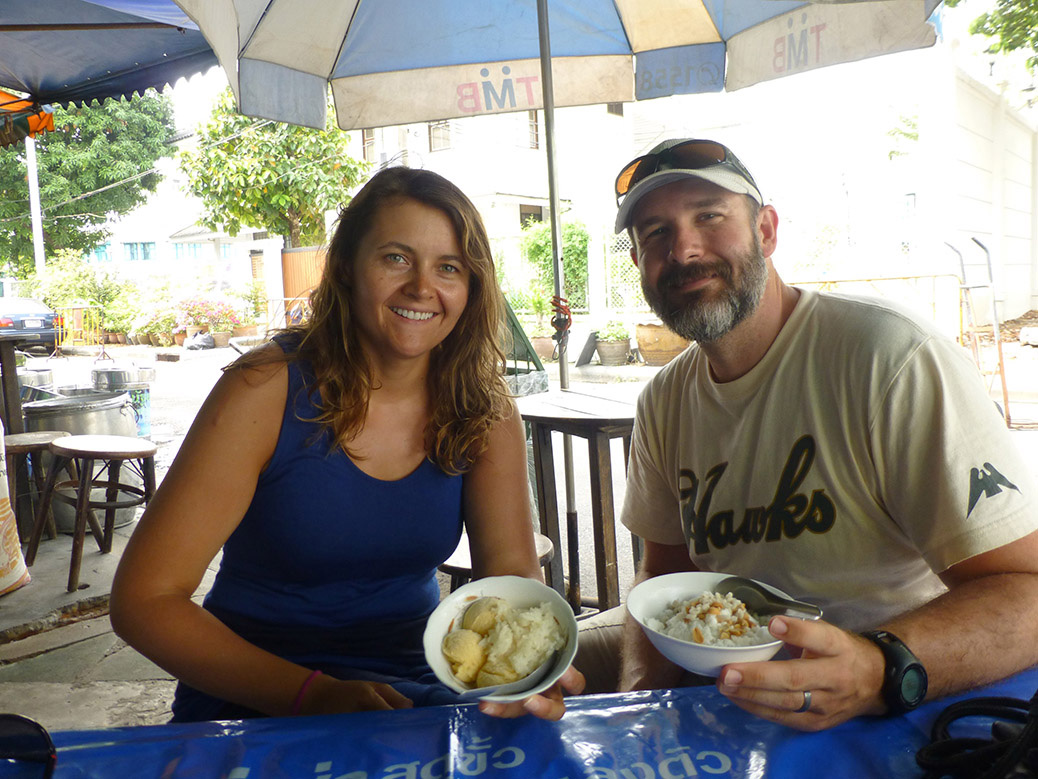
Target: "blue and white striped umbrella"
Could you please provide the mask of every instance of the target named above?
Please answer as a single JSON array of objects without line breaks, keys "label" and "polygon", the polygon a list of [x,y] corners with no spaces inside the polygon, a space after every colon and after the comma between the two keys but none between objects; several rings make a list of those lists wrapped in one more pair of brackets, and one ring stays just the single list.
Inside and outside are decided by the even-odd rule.
[{"label": "blue and white striped umbrella", "polygon": [[[331,84],[339,127],[347,130],[544,107],[537,0],[176,0],[206,37],[227,73],[242,114],[324,128],[327,84]],[[927,23],[939,0],[887,0],[815,3],[798,0],[547,0],[554,106],[587,105],[738,88],[805,70],[934,44],[934,28]]]}]

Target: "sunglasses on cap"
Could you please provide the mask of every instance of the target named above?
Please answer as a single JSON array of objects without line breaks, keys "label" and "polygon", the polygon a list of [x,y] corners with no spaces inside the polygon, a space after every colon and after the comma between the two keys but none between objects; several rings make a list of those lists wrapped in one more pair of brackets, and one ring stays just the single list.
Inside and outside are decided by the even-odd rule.
[{"label": "sunglasses on cap", "polygon": [[636,184],[661,170],[696,170],[724,164],[749,182],[754,188],[759,190],[750,173],[735,156],[722,144],[707,140],[687,140],[662,150],[637,157],[625,166],[617,177],[615,184],[616,201],[618,208],[623,199]]},{"label": "sunglasses on cap", "polygon": [[[7,761],[17,763],[40,763],[39,776],[43,779],[51,779],[57,762],[56,750],[49,734],[43,726],[31,719],[17,714],[0,714],[0,762]],[[28,775],[23,772],[19,776]]]}]

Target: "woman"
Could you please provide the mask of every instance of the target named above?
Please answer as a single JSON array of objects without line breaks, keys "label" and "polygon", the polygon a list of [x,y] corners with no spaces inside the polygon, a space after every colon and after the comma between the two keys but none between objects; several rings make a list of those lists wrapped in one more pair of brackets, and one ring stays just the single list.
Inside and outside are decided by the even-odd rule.
[{"label": "woman", "polygon": [[[476,208],[454,185],[432,172],[391,167],[375,175],[344,210],[332,241],[321,282],[312,297],[313,316],[228,367],[205,403],[123,555],[111,596],[111,621],[118,635],[179,679],[173,721],[332,713],[454,702],[456,696],[437,682],[424,662],[420,634],[440,595],[434,571],[459,542],[463,517],[473,551],[473,576],[514,574],[540,579],[530,521],[523,425],[499,373],[504,360],[498,341],[502,310],[488,240]],[[512,717],[526,710],[550,719],[563,713],[561,686],[517,705],[480,704],[487,713]],[[223,549],[220,569],[202,607],[190,600],[210,562]],[[579,693],[583,678],[571,668],[562,684]]]}]

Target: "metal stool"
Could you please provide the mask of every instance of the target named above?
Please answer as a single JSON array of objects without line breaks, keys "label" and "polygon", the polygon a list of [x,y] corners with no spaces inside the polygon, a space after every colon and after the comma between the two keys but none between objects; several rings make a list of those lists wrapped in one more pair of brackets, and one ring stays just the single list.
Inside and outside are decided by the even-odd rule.
[{"label": "metal stool", "polygon": [[[50,443],[57,438],[70,436],[67,431],[38,431],[3,436],[10,500],[17,521],[19,536],[23,542],[29,538],[33,527],[34,503],[38,506],[45,488],[43,459],[42,454],[47,451]],[[50,539],[56,538],[57,534],[52,511],[47,514],[47,528]],[[29,480],[30,471],[36,488],[35,499],[31,491]]]},{"label": "metal stool", "polygon": [[[455,550],[448,559],[438,566],[439,571],[449,574],[451,578],[450,591],[452,592],[470,580],[472,566],[469,542],[467,534],[463,532],[458,545]],[[546,536],[535,532],[535,546],[539,564],[543,567],[549,564],[555,553],[553,542]]]},{"label": "metal stool", "polygon": [[[77,589],[87,523],[103,554],[111,551],[116,509],[147,504],[155,491],[155,474],[154,457],[157,451],[156,445],[147,439],[132,437],[104,435],[79,435],[60,438],[48,444],[54,459],[48,472],[44,490],[25,557],[26,565],[31,566],[34,561],[53,498],[76,506],[76,515],[68,588],[69,593]],[[119,480],[123,463],[142,478],[143,488]],[[69,464],[75,465],[79,477],[58,483],[57,474]],[[92,512],[95,508],[105,510],[104,527],[100,527]],[[90,494],[94,488],[105,490],[104,499],[93,499]],[[73,488],[74,497],[58,491]],[[100,472],[94,474],[95,462],[101,464]]]}]

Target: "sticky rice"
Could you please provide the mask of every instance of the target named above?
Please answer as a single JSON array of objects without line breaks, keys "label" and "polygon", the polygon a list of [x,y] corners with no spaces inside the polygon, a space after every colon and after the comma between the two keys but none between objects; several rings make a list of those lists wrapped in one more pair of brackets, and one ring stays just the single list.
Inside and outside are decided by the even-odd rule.
[{"label": "sticky rice", "polygon": [[673,601],[657,615],[646,620],[651,629],[672,637],[698,644],[728,647],[757,645],[774,641],[766,626],[747,611],[743,602],[731,595],[705,591],[698,598]]},{"label": "sticky rice", "polygon": [[466,610],[459,627],[447,633],[442,644],[442,650],[451,667],[452,671],[459,680],[476,688],[515,682],[529,675],[566,644],[566,638],[548,603],[521,609],[513,608],[501,598],[485,597],[474,601]]}]

